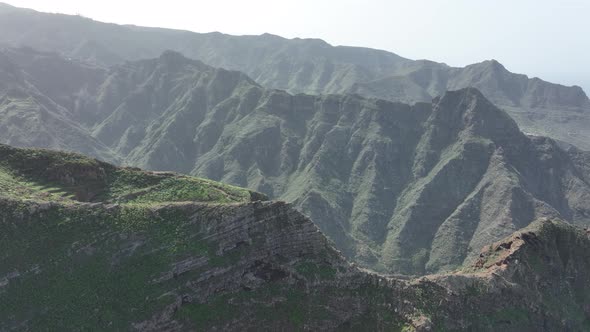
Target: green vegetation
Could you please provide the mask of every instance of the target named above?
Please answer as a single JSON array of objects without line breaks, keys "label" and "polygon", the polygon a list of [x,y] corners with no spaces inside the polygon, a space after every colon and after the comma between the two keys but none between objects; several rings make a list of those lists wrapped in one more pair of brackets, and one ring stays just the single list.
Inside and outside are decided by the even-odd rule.
[{"label": "green vegetation", "polygon": [[230,321],[240,312],[238,307],[229,304],[230,295],[222,295],[210,300],[207,304],[193,303],[182,306],[175,316],[180,319],[192,323],[198,330],[205,329],[215,323],[221,323]]},{"label": "green vegetation", "polygon": [[297,272],[303,275],[308,278],[333,279],[335,278],[337,270],[332,267],[328,266],[324,264],[318,264],[311,262],[300,262],[295,268]]},{"label": "green vegetation", "polygon": [[[138,239],[133,239],[133,233],[128,230],[137,228],[137,224],[150,222],[148,213],[131,216],[124,210],[108,212],[55,206],[31,215],[21,222],[16,208],[2,204],[3,215],[13,221],[2,223],[2,266],[11,270],[0,270],[0,275],[4,275],[14,270],[19,272],[20,276],[11,280],[0,302],[1,322],[24,321],[31,314],[37,316],[31,323],[31,330],[48,329],[57,330],[75,327],[82,330],[97,328],[126,329],[130,321],[143,319],[161,305],[158,299],[162,288],[155,286],[149,287],[150,281],[166,270],[174,257],[161,253],[167,245],[152,238],[145,243]],[[153,223],[150,229],[150,234],[164,234],[169,231],[167,225]],[[134,241],[139,241],[137,251],[133,255],[125,254],[125,250],[132,250]],[[16,221],[20,223],[19,227],[14,227]]]},{"label": "green vegetation", "polygon": [[0,195],[5,197],[43,201],[59,201],[65,203],[71,203],[78,201],[125,203],[139,204],[173,202],[200,202],[221,203],[242,202],[251,201],[251,192],[245,189],[223,184],[217,182],[171,173],[148,172],[133,168],[120,168],[77,154],[37,149],[16,149],[0,145]]},{"label": "green vegetation", "polygon": [[[193,273],[160,282],[154,282],[171,269],[172,264],[187,257],[207,257],[210,267],[224,267],[236,262],[243,253],[238,251],[219,256],[215,255],[216,244],[198,238],[204,236],[199,224],[191,223],[193,211],[174,202],[198,202],[217,203],[246,202],[250,200],[250,191],[212,181],[169,173],[152,173],[130,168],[119,168],[76,154],[36,149],[17,149],[0,145],[0,278],[5,284],[0,291],[0,321],[8,324],[30,320],[30,315],[36,316],[28,326],[34,330],[44,329],[59,330],[74,328],[80,330],[96,329],[127,330],[130,323],[149,319],[151,314],[176,301],[167,291],[182,285]],[[121,203],[107,208],[102,204],[91,207],[83,205],[80,201],[107,203]]]},{"label": "green vegetation", "polygon": [[250,197],[250,192],[244,189],[207,180],[181,176],[169,178],[163,180],[155,186],[149,188],[149,191],[133,199],[130,199],[129,202],[145,203],[150,202],[179,201],[198,201],[224,203],[249,201]]},{"label": "green vegetation", "polygon": [[16,199],[44,201],[59,201],[66,202],[72,200],[72,195],[61,188],[38,184],[37,182],[23,180],[14,175],[9,171],[2,167],[0,167],[0,196]]},{"label": "green vegetation", "polygon": [[[125,205],[110,209],[80,207],[76,205],[55,205],[45,208],[35,208],[34,203],[20,203],[16,201],[1,201],[0,209],[4,222],[0,223],[0,279],[17,271],[17,276],[8,280],[8,286],[3,288],[0,298],[0,321],[7,323],[29,320],[28,315],[36,315],[29,325],[34,330],[43,329],[62,330],[74,327],[81,330],[100,328],[104,329],[127,330],[131,322],[137,322],[147,319],[154,313],[175,301],[175,297],[167,295],[170,290],[184,285],[186,281],[198,274],[198,270],[158,282],[154,282],[170,271],[174,263],[188,257],[214,256],[214,244],[199,238],[204,236],[199,224],[190,223],[193,211],[173,206],[155,208],[151,205]],[[217,256],[217,261],[209,260],[209,267],[227,267],[236,262],[230,252],[229,256]]]},{"label": "green vegetation", "polygon": [[470,317],[473,325],[480,329],[491,330],[501,327],[509,327],[515,330],[520,330],[527,329],[527,327],[531,326],[530,317],[531,313],[525,309],[516,307],[512,308],[504,307],[486,314],[474,315]]}]

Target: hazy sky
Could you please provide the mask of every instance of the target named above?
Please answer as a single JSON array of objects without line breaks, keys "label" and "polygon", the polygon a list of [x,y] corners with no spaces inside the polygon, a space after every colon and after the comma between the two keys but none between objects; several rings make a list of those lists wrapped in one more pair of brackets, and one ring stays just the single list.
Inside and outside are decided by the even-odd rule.
[{"label": "hazy sky", "polygon": [[287,0],[238,0],[148,1],[105,0],[99,1],[71,0],[4,0],[13,5],[44,11],[83,15],[101,21],[184,29],[199,32],[218,31],[231,34],[259,34],[267,32],[287,37],[308,37],[321,38],[334,45],[362,46],[388,50],[410,59],[428,59],[456,66],[462,66],[487,59],[496,59],[512,71],[568,85],[581,85],[590,95],[590,0]]}]

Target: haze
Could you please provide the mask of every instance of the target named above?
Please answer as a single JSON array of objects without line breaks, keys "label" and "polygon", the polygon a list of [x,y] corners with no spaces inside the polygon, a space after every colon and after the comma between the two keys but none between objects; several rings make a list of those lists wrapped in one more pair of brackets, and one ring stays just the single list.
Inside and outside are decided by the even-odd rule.
[{"label": "haze", "polygon": [[411,1],[387,0],[309,0],[287,1],[259,0],[244,1],[230,0],[202,1],[149,1],[14,0],[8,2],[14,6],[31,8],[41,11],[78,14],[102,21],[117,23],[183,29],[199,32],[217,31],[237,35],[270,33],[286,37],[321,38],[334,45],[362,46],[388,50],[410,59],[428,59],[456,66],[462,66],[492,58],[497,59],[511,71],[540,77],[546,80],[567,85],[579,85],[590,93],[590,19],[590,1],[584,0],[549,1],[545,0],[507,0],[485,1],[462,0],[444,1],[433,0]]}]

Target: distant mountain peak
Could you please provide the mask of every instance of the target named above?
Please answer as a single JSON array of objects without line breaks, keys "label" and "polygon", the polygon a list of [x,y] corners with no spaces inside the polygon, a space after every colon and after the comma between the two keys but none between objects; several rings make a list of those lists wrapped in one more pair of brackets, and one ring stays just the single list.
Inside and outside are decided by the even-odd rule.
[{"label": "distant mountain peak", "polygon": [[514,120],[504,111],[498,108],[485,97],[481,91],[473,87],[470,87],[453,91],[448,91],[435,101],[435,110],[441,109],[448,114],[441,115],[447,118],[443,121],[456,118],[448,112],[459,112],[465,127],[473,131],[474,134],[495,140],[498,142],[504,142],[508,139],[524,138],[520,131],[518,126]]},{"label": "distant mountain peak", "polygon": [[171,50],[166,50],[160,55],[159,60],[167,63],[174,64],[186,63],[192,61],[187,58],[182,54],[179,52]]},{"label": "distant mountain peak", "polygon": [[275,34],[269,33],[264,33],[260,35],[261,37],[270,39],[285,40],[287,39],[283,37]]},{"label": "distant mountain peak", "polygon": [[[461,107],[476,112],[489,111],[490,106],[495,109],[495,106],[482,94],[480,90],[474,87],[467,87],[460,89],[447,91],[439,97],[434,98],[433,103],[435,105],[455,105],[455,107]],[[484,105],[487,107],[473,107],[477,104],[479,106]]]},{"label": "distant mountain peak", "polygon": [[467,66],[467,68],[471,67],[476,68],[480,68],[484,70],[488,70],[494,73],[500,74],[509,73],[510,73],[505,67],[505,66],[498,61],[494,59],[490,59],[492,60],[487,60]]},{"label": "distant mountain peak", "polygon": [[152,69],[160,68],[163,72],[176,72],[185,71],[188,65],[199,69],[200,70],[208,70],[213,68],[198,60],[190,59],[186,57],[179,52],[171,50],[164,50],[158,58],[141,60],[137,62],[130,62],[133,63],[141,63],[148,64],[148,67],[155,66]]}]

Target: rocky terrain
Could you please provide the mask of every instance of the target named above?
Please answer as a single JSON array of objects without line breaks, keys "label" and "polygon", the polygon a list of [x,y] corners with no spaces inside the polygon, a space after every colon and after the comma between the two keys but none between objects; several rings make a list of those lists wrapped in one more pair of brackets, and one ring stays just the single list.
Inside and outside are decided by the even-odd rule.
[{"label": "rocky terrain", "polygon": [[542,220],[483,250],[475,263],[457,272],[406,280],[368,273],[348,263],[310,220],[285,203],[268,201],[260,194],[210,181],[168,173],[156,173],[117,167],[78,155],[0,146],[1,184],[0,199],[0,330],[14,331],[95,329],[157,331],[204,330],[355,330],[361,329],[407,331],[452,330],[460,329],[491,331],[500,327],[507,331],[582,331],[590,325],[590,295],[587,291],[590,265],[590,241],[586,231],[559,221]]},{"label": "rocky terrain", "polygon": [[211,67],[173,52],[166,52],[158,58],[127,63],[107,69],[28,49],[5,49],[0,60],[4,72],[16,77],[0,87],[1,137],[4,142],[22,146],[40,146],[88,153],[99,158],[154,170],[170,170],[217,180],[248,188],[290,202],[313,220],[346,256],[363,265],[384,272],[420,274],[451,270],[476,259],[481,247],[502,238],[542,217],[558,218],[580,226],[590,224],[588,153],[542,137],[526,136],[506,113],[497,108],[475,89],[465,89],[447,93],[429,103],[409,105],[349,95],[291,95],[283,91],[265,89],[242,73]]},{"label": "rocky terrain", "polygon": [[265,87],[286,90],[291,93],[324,94],[336,93],[340,94],[355,93],[363,96],[407,103],[428,102],[447,91],[471,87],[477,88],[492,102],[507,111],[517,122],[523,131],[537,135],[548,136],[590,151],[590,101],[580,86],[568,87],[510,72],[496,61],[492,60],[460,68],[425,60],[409,60],[389,52],[357,47],[334,47],[319,39],[287,39],[267,34],[259,36],[233,36],[216,33],[201,34],[176,30],[107,24],[82,17],[42,13],[1,4],[0,9],[0,44],[19,47],[27,46],[44,51],[56,52],[65,56],[105,66],[123,63],[128,60],[137,60],[157,57],[166,50],[174,50],[190,58],[200,60],[209,65],[243,72]]}]

